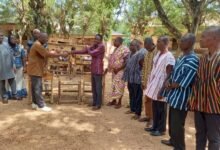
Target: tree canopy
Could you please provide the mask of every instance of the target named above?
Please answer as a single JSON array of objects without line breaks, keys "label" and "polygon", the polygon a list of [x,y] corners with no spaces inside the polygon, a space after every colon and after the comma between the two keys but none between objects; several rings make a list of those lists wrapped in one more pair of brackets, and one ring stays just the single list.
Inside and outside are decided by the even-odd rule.
[{"label": "tree canopy", "polygon": [[154,28],[154,34],[169,34],[176,38],[179,38],[183,32],[190,32],[197,33],[199,29],[211,24],[219,24],[220,20],[219,16],[220,12],[220,0],[2,0],[0,3],[0,22],[14,22],[18,24],[20,30],[20,34],[30,33],[29,31],[34,28],[38,28],[49,33],[55,33],[67,35],[74,34],[79,34],[84,35],[89,34],[100,33],[104,35],[105,39],[108,39],[113,30],[129,35],[131,34],[135,36],[145,36],[150,34],[148,28]]}]

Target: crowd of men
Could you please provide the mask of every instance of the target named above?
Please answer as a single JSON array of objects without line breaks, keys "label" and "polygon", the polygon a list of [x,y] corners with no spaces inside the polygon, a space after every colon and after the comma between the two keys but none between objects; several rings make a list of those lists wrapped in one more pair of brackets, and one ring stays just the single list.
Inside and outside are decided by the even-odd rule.
[{"label": "crowd of men", "polygon": [[[45,59],[51,57],[66,57],[69,55],[88,54],[92,57],[91,70],[91,75],[93,99],[92,110],[97,110],[101,109],[102,103],[102,78],[104,74],[112,73],[112,88],[111,99],[107,105],[114,106],[116,110],[122,107],[122,98],[127,83],[129,94],[129,109],[125,114],[133,114],[132,119],[142,122],[146,122],[146,127],[144,130],[154,136],[160,136],[164,135],[166,131],[167,109],[169,105],[169,133],[170,139],[160,141],[164,144],[174,147],[174,150],[186,150],[185,142],[184,127],[188,111],[194,111],[196,134],[196,150],[205,150],[207,141],[209,150],[220,150],[220,82],[220,26],[213,26],[207,28],[202,34],[200,40],[200,47],[208,49],[208,53],[199,58],[194,51],[194,45],[196,41],[195,35],[191,33],[185,34],[179,41],[179,47],[182,52],[181,56],[175,59],[173,55],[169,50],[170,41],[168,36],[159,36],[156,45],[151,37],[144,38],[144,43],[136,39],[132,40],[128,48],[123,45],[123,40],[120,36],[114,40],[115,51],[109,57],[108,69],[104,70],[104,63],[105,47],[103,43],[103,37],[99,34],[95,35],[95,40],[93,45],[87,46],[82,50],[77,51],[73,49],[70,53],[61,53],[51,52],[46,50],[48,39],[48,35],[36,29],[33,31],[34,35],[33,41],[29,43],[27,73],[30,77],[31,81],[32,101],[32,107],[45,111],[51,111],[51,108],[46,106],[42,94],[42,78],[45,70]],[[0,37],[0,79],[2,84],[8,81],[12,89],[12,94],[14,99],[19,99],[14,80],[16,72],[14,69],[14,59],[7,47],[3,41],[3,35],[1,32]],[[2,86],[3,102],[7,101],[8,97],[4,86]],[[143,103],[145,112],[144,117],[141,117]],[[7,62],[7,67],[4,66]]]}]

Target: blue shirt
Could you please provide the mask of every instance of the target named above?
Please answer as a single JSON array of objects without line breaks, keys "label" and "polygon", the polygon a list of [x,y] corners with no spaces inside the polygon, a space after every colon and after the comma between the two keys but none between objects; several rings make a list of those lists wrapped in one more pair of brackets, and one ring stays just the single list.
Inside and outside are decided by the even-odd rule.
[{"label": "blue shirt", "polygon": [[141,69],[142,69],[139,63],[144,57],[146,52],[147,52],[145,48],[144,50],[143,48],[141,49],[132,55],[131,52],[130,52],[126,61],[126,65],[122,79],[125,81],[130,83],[141,84]]},{"label": "blue shirt", "polygon": [[173,83],[174,82],[179,84],[181,86],[178,88],[172,89],[168,91],[164,91],[163,96],[167,97],[167,101],[172,108],[180,110],[187,110],[187,102],[190,95],[192,91],[192,84],[195,78],[199,63],[199,59],[197,55],[193,52],[193,53],[186,55],[183,56],[177,59],[176,63],[174,67],[174,70],[171,75],[170,80],[169,78],[170,83]]},{"label": "blue shirt", "polygon": [[14,48],[10,47],[10,49],[12,53],[14,58],[14,62],[15,66],[17,69],[23,67],[23,59],[24,59],[26,54],[25,53],[24,49],[19,45],[16,45]]}]

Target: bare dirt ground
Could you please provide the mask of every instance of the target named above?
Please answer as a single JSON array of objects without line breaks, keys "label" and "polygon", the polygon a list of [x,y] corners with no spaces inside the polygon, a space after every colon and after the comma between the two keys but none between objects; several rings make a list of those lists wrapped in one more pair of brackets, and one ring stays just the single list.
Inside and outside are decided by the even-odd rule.
[{"label": "bare dirt ground", "polygon": [[[128,108],[123,108],[116,110],[113,108],[105,106],[99,111],[91,111],[90,108],[85,105],[71,104],[63,104],[59,105],[55,104],[49,106],[53,107],[53,111],[48,113],[32,110],[26,99],[22,101],[10,101],[8,105],[3,105],[0,101],[0,150],[170,150],[173,148],[165,146],[160,143],[160,140],[168,138],[168,135],[161,137],[153,137],[143,130],[145,125],[144,123],[140,123],[131,119],[131,116],[124,113]],[[195,132],[192,113],[189,113],[187,118],[186,127],[186,144],[188,150],[193,150],[195,146]],[[105,102],[107,102],[108,98],[107,94],[110,92],[111,80],[110,76],[107,76],[106,81],[106,97]],[[126,90],[124,98],[124,104],[126,104],[128,99],[128,94]]]}]

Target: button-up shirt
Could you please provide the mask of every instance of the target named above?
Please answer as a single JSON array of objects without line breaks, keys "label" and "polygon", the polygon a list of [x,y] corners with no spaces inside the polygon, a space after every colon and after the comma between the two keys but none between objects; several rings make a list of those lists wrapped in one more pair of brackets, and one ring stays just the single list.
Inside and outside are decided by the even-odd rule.
[{"label": "button-up shirt", "polygon": [[103,62],[105,51],[105,47],[103,43],[99,43],[101,44],[91,46],[91,47],[83,49],[84,50],[79,51],[75,51],[74,54],[87,54],[91,55],[92,59],[91,66],[91,73],[97,75],[102,75],[104,71],[104,62]]},{"label": "button-up shirt", "polygon": [[140,60],[142,60],[143,59],[146,52],[146,49],[142,49],[144,48],[141,49],[133,54],[130,51],[130,55],[129,53],[126,63],[126,65],[123,77],[122,79],[125,81],[130,83],[141,84],[141,69],[142,69],[140,65]]},{"label": "button-up shirt", "polygon": [[173,89],[170,90],[166,92],[167,101],[172,108],[180,110],[187,110],[187,103],[192,90],[192,84],[194,81],[198,67],[199,63],[199,59],[197,55],[194,53],[192,53],[188,55],[185,55],[179,58],[176,63],[173,71],[170,78],[170,83],[174,83],[172,82],[178,83],[180,87]]}]

